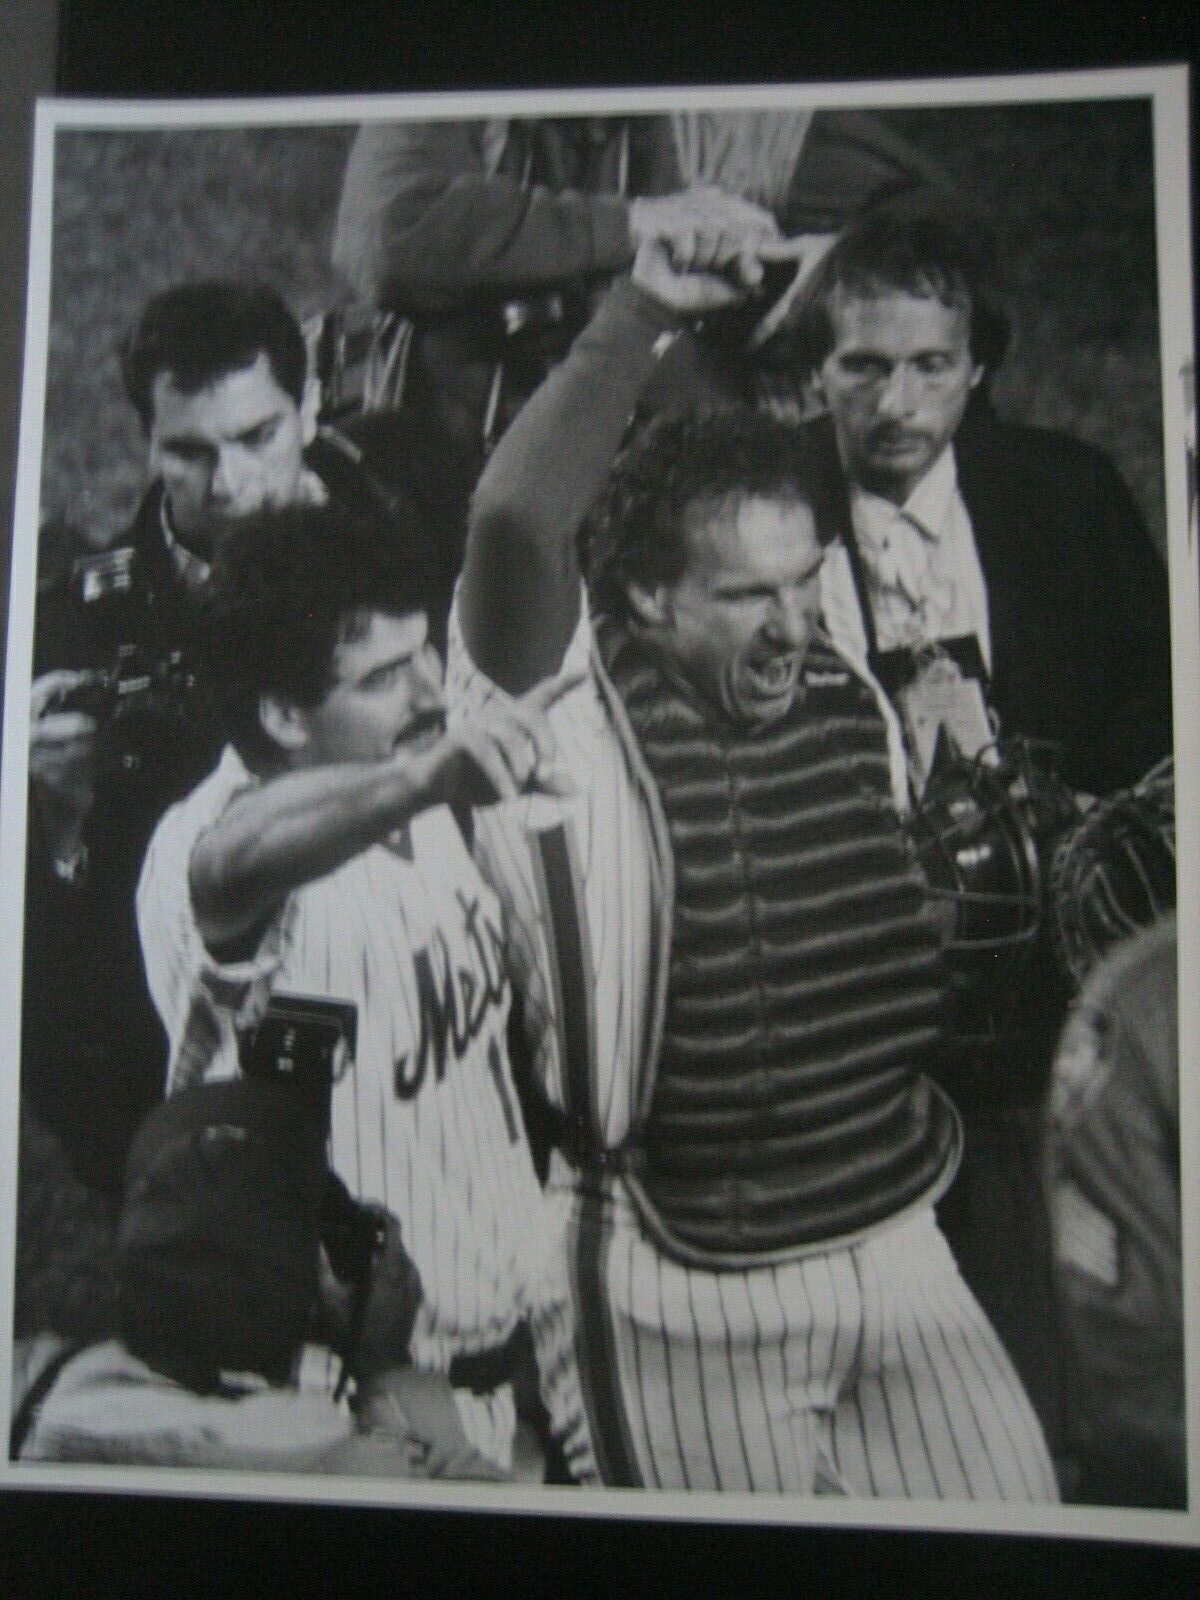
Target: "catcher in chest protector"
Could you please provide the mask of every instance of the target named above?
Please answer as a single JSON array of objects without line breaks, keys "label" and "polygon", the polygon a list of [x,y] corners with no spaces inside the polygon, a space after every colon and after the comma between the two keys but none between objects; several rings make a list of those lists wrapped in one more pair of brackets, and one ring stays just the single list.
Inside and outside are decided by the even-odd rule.
[{"label": "catcher in chest protector", "polygon": [[[893,719],[876,685],[830,645],[816,624],[828,507],[803,434],[760,413],[716,410],[660,418],[612,463],[656,357],[686,320],[752,294],[768,260],[787,250],[769,216],[743,202],[705,198],[689,224],[642,244],[634,267],[502,440],[479,486],[450,628],[448,683],[455,715],[466,716],[563,675],[582,677],[547,714],[573,795],[564,801],[523,800],[480,814],[476,845],[506,906],[538,1083],[558,1129],[549,1186],[571,1271],[581,1377],[602,1476],[610,1484],[943,1498],[1053,1500],[1058,1492],[1039,1426],[1001,1345],[955,1268],[931,1209],[953,1178],[962,1138],[955,1109],[922,1070],[938,1038],[942,988],[940,932],[901,819],[906,777]],[[588,509],[611,475],[580,571],[578,536]]]}]

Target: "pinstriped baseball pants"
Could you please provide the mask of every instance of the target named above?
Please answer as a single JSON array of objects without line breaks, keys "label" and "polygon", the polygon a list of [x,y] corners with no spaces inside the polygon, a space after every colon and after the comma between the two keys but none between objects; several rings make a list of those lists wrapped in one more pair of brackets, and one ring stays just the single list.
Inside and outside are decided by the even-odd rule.
[{"label": "pinstriped baseball pants", "polygon": [[962,1500],[1051,1501],[1059,1496],[1041,1428],[1000,1341],[961,1277],[929,1207],[879,1230],[857,1244],[773,1267],[713,1274],[667,1261],[641,1231],[628,1198],[610,1184],[602,1192],[564,1196],[583,1391],[602,1477],[606,1483],[659,1487]]}]

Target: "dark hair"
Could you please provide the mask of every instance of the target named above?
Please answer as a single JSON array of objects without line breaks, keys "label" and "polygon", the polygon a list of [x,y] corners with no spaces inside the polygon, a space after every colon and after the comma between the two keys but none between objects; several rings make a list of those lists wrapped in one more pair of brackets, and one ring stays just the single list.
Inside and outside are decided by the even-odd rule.
[{"label": "dark hair", "polygon": [[808,371],[820,366],[834,345],[833,301],[839,296],[871,297],[898,291],[964,308],[970,315],[970,342],[973,359],[990,371],[1001,363],[1009,341],[1009,321],[1000,299],[998,254],[990,227],[983,217],[929,189],[906,190],[874,205],[849,224],[814,271],[781,338],[791,349],[797,362]]},{"label": "dark hair", "polygon": [[252,282],[214,279],[181,283],[152,298],[119,351],[126,392],[147,432],[153,423],[153,385],[158,374],[168,372],[179,391],[191,396],[225,376],[251,366],[260,354],[266,355],[276,382],[298,405],[302,398],[307,368],[307,352],[299,324],[281,297],[268,285]]},{"label": "dark hair", "polygon": [[804,503],[812,509],[822,543],[833,536],[833,494],[803,428],[748,407],[707,406],[660,414],[639,431],[621,453],[608,484],[585,529],[585,561],[591,593],[599,609],[616,618],[627,614],[627,589],[632,580],[648,587],[676,581],[686,568],[687,552],[685,537],[688,513],[701,503],[713,506],[754,496]]},{"label": "dark hair", "polygon": [[264,693],[305,708],[319,704],[332,684],[334,655],[338,644],[351,637],[364,613],[376,611],[397,617],[423,611],[437,637],[437,619],[446,606],[428,531],[415,513],[393,516],[386,536],[335,501],[319,506],[301,505],[265,510],[226,523],[217,534],[212,573],[204,596],[200,629],[203,663],[227,736],[252,763],[270,750],[258,721],[258,701]]},{"label": "dark hair", "polygon": [[319,1226],[326,1171],[327,1108],[297,1084],[245,1076],[187,1086],[156,1105],[132,1141],[127,1164],[127,1186],[117,1236],[121,1332],[128,1350],[163,1374],[199,1392],[215,1392],[223,1370],[258,1373],[277,1386],[286,1383],[318,1293]]}]

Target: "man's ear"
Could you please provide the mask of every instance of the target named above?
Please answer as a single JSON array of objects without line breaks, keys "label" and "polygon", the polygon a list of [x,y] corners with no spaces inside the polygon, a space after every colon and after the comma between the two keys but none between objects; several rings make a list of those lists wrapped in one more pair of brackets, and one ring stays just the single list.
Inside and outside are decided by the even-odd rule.
[{"label": "man's ear", "polygon": [[672,608],[669,594],[663,586],[658,584],[652,591],[635,582],[630,582],[627,593],[630,608],[636,621],[646,628],[660,628],[668,624],[672,617]]},{"label": "man's ear", "polygon": [[303,750],[309,739],[308,719],[303,709],[273,696],[265,694],[259,697],[258,713],[260,726],[273,743],[286,754],[294,754]]},{"label": "man's ear", "polygon": [[321,395],[321,386],[318,378],[311,375],[306,378],[303,390],[299,409],[302,431],[302,437],[305,447],[311,443],[316,434]]},{"label": "man's ear", "polygon": [[986,370],[983,363],[978,363],[973,368],[970,380],[970,386],[973,391],[977,387],[983,378]]}]

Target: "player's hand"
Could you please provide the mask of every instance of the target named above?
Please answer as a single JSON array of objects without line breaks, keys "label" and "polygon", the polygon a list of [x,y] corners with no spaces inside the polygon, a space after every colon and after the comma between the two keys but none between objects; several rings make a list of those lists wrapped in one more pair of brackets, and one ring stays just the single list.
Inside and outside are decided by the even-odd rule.
[{"label": "player's hand", "polygon": [[506,1476],[498,1466],[479,1453],[467,1440],[448,1378],[443,1375],[408,1367],[383,1374],[364,1389],[358,1405],[359,1428],[391,1438],[403,1447],[412,1474],[432,1478],[463,1478],[502,1481]]},{"label": "player's hand", "polygon": [[65,808],[83,817],[93,805],[99,727],[95,718],[85,712],[60,709],[67,695],[96,682],[102,675],[95,672],[62,670],[48,672],[34,681],[31,692],[30,778]]},{"label": "player's hand", "polygon": [[696,254],[689,263],[665,241],[652,238],[639,248],[631,276],[635,285],[681,316],[698,316],[734,305],[753,296],[763,283],[766,262],[802,262],[806,248],[805,241],[755,237],[751,241],[728,239],[718,249]]},{"label": "player's hand", "polygon": [[699,185],[664,197],[635,199],[630,206],[629,226],[636,254],[651,241],[665,247],[675,268],[680,271],[746,269],[750,276],[741,280],[747,284],[757,281],[755,259],[758,244],[778,236],[778,223],[768,210],[750,201],[711,185]]},{"label": "player's hand", "polygon": [[418,1270],[403,1246],[399,1221],[381,1207],[371,1207],[380,1214],[384,1227],[384,1242],[373,1261],[371,1283],[353,1361],[355,1374],[359,1381],[396,1366],[406,1359],[414,1324],[422,1299],[422,1287]]},{"label": "player's hand", "polygon": [[561,674],[542,683],[517,700],[496,696],[479,715],[448,732],[431,753],[430,789],[453,806],[481,806],[531,793],[564,794],[571,792],[545,715],[557,700],[583,682],[582,674]]},{"label": "player's hand", "polygon": [[794,263],[794,274],[783,293],[772,304],[755,330],[749,342],[749,348],[754,351],[768,342],[789,320],[795,306],[816,268],[831,248],[837,236],[833,231],[800,235],[793,238],[764,242],[759,259],[765,264],[787,262]]},{"label": "player's hand", "polygon": [[631,215],[631,227],[637,246],[632,276],[634,283],[672,310],[685,315],[695,315],[735,304],[762,283],[764,251],[781,243],[775,218],[758,205],[708,186],[647,203],[650,211]]}]

